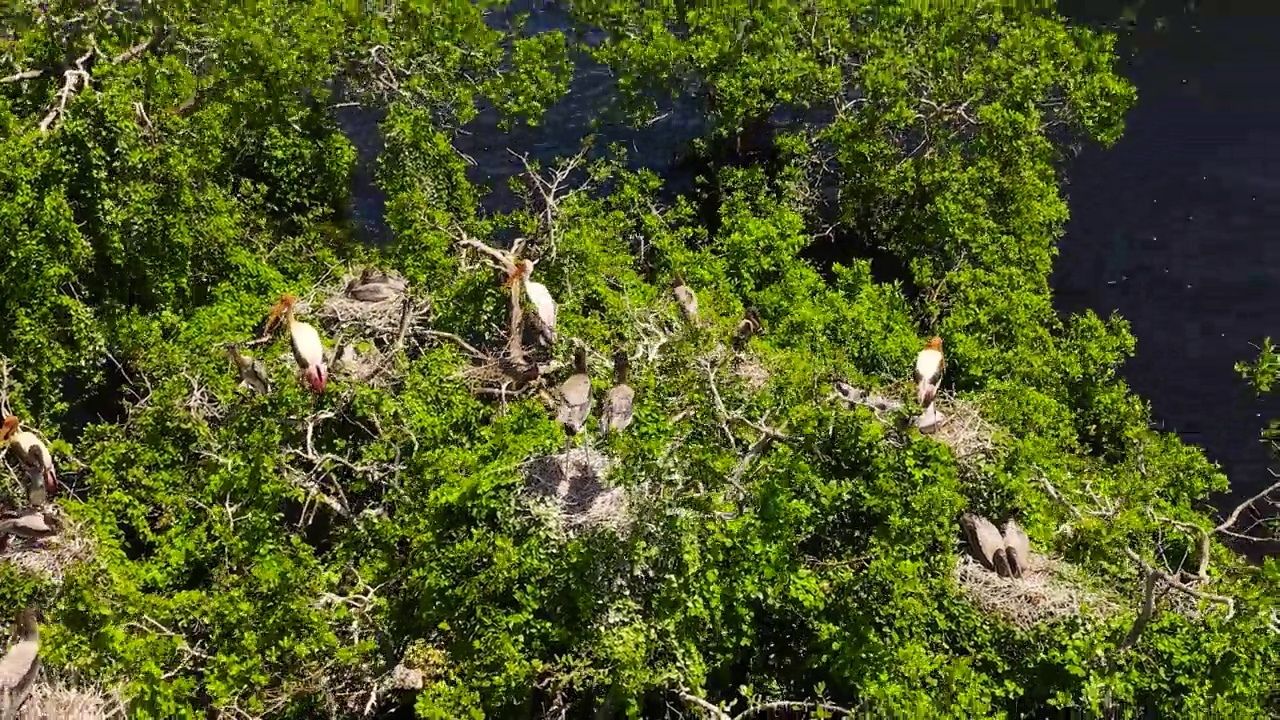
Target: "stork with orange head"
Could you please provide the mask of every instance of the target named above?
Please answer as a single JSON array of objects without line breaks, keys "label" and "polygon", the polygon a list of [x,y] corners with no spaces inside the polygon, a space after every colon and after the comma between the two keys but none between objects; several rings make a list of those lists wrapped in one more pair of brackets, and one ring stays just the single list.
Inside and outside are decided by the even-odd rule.
[{"label": "stork with orange head", "polygon": [[294,315],[295,296],[286,293],[272,309],[267,326],[268,335],[279,323],[282,316],[286,322],[289,330],[292,350],[295,360],[301,369],[303,378],[311,391],[317,394],[324,392],[327,380],[327,370],[324,360],[324,349],[318,331],[310,324],[297,320]]},{"label": "stork with orange head", "polygon": [[508,275],[504,287],[511,288],[522,282],[526,295],[535,308],[539,323],[539,340],[546,345],[553,345],[556,337],[556,325],[557,305],[545,285],[530,279],[535,265],[534,261],[524,259],[515,263],[514,268]]},{"label": "stork with orange head", "polygon": [[917,400],[926,409],[932,405],[937,392],[945,367],[945,362],[942,349],[944,343],[940,337],[934,336],[918,354],[916,362],[914,375],[917,386]]},{"label": "stork with orange head", "polygon": [[0,440],[13,449],[23,464],[31,471],[39,474],[43,480],[47,494],[52,494],[56,489],[57,478],[51,453],[40,439],[33,433],[20,429],[19,419],[13,415],[6,415],[0,428]]}]

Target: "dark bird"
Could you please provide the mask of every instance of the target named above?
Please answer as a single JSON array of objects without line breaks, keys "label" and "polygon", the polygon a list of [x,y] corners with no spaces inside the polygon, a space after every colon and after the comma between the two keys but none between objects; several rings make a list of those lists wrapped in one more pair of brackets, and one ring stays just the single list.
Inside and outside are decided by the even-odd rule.
[{"label": "dark bird", "polygon": [[1011,576],[1021,578],[1029,566],[1030,552],[1029,539],[1025,532],[1014,520],[1010,519],[1003,526],[1003,543],[1006,549],[1006,556]]},{"label": "dark bird", "polygon": [[614,355],[614,385],[606,396],[600,420],[600,430],[602,434],[612,431],[622,432],[633,421],[634,391],[627,383],[629,362],[626,351],[618,350]]},{"label": "dark bird", "polygon": [[565,477],[568,478],[568,456],[570,439],[580,433],[585,426],[592,406],[592,393],[590,377],[588,373],[586,348],[580,345],[575,348],[574,357],[574,373],[559,388],[561,398],[557,414],[557,422],[563,426],[566,434],[565,465]]},{"label": "dark bird", "polygon": [[265,365],[261,360],[243,353],[237,343],[228,343],[224,346],[238,369],[240,380],[240,387],[245,387],[261,394],[270,393],[270,384]]},{"label": "dark bird", "polygon": [[691,324],[696,324],[698,317],[698,305],[696,296],[678,274],[672,281],[672,292],[684,319]]},{"label": "dark bird", "polygon": [[15,628],[18,642],[11,646],[0,662],[0,695],[7,701],[5,709],[7,717],[21,705],[21,699],[13,694],[22,695],[20,689],[23,685],[27,685],[38,659],[39,639],[37,612],[34,608],[27,608],[18,613]]},{"label": "dark bird", "polygon": [[403,294],[407,286],[406,281],[401,277],[371,268],[365,268],[359,278],[351,280],[347,285],[346,294],[351,298],[365,302],[376,303],[394,299]]},{"label": "dark bird", "polygon": [[755,308],[751,307],[746,310],[743,318],[737,325],[735,329],[733,346],[736,351],[742,351],[751,337],[762,332],[763,326]]},{"label": "dark bird", "polygon": [[971,554],[989,569],[994,569],[1001,577],[1006,577],[1010,574],[1006,556],[1005,545],[998,529],[987,519],[971,513],[965,513],[960,520],[966,535]]}]

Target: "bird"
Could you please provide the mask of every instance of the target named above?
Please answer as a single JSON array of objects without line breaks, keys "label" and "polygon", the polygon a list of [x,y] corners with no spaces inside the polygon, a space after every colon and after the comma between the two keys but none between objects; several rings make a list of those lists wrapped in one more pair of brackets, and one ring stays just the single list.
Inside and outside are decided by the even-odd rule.
[{"label": "bird", "polygon": [[961,518],[961,524],[965,531],[971,554],[989,569],[994,569],[1002,578],[1010,575],[1004,543],[998,529],[986,518],[970,513],[964,513]]},{"label": "bird", "polygon": [[605,434],[610,430],[621,432],[632,422],[635,391],[627,383],[629,360],[625,351],[619,350],[614,354],[614,386],[609,390],[604,403],[600,420],[600,433]]},{"label": "bird", "polygon": [[744,348],[751,337],[762,332],[763,326],[756,309],[753,306],[745,311],[743,319],[739,321],[735,329],[733,344],[735,350],[740,351]]},{"label": "bird", "polygon": [[685,320],[690,323],[696,323],[698,316],[698,305],[696,296],[678,274],[672,279],[672,292]]},{"label": "bird", "polygon": [[351,280],[346,287],[346,294],[351,298],[365,302],[376,303],[394,299],[403,293],[407,286],[405,279],[371,268],[365,268],[359,278]]},{"label": "bird", "polygon": [[37,473],[43,479],[46,492],[52,494],[56,489],[56,474],[53,460],[49,451],[42,441],[33,433],[19,429],[19,419],[15,416],[8,414],[0,427],[0,439],[8,443],[15,451],[21,461],[30,472]]},{"label": "bird", "polygon": [[236,365],[240,376],[240,387],[245,387],[262,394],[270,393],[270,384],[265,365],[261,360],[241,352],[239,345],[235,343],[228,343],[224,346],[227,350],[228,354]]},{"label": "bird", "polygon": [[917,384],[917,399],[921,406],[928,408],[934,401],[945,367],[945,362],[942,349],[943,340],[935,335],[919,353],[916,360],[914,377]]},{"label": "bird", "polygon": [[522,281],[526,296],[535,307],[539,328],[539,341],[545,345],[553,345],[556,337],[556,327],[557,305],[545,285],[531,280],[535,262],[525,259],[517,263],[513,272],[509,274],[505,285],[509,287],[514,283]]},{"label": "bird", "polygon": [[31,540],[37,540],[56,536],[62,529],[63,523],[57,515],[47,512],[31,512],[21,516],[0,521],[0,550],[6,549],[11,535]]},{"label": "bird", "polygon": [[568,455],[570,438],[577,435],[585,427],[592,405],[591,381],[588,373],[586,348],[579,344],[574,351],[574,373],[559,388],[561,398],[557,414],[557,421],[564,428],[566,435],[565,464],[565,477],[568,478]]},{"label": "bird", "polygon": [[1010,519],[1004,525],[1002,530],[1003,540],[1006,550],[1006,556],[1011,576],[1021,578],[1029,566],[1030,552],[1029,539],[1025,532],[1014,520]]},{"label": "bird", "polygon": [[8,708],[16,708],[12,694],[24,684],[37,662],[39,645],[39,634],[37,618],[37,611],[33,608],[27,608],[18,613],[16,624],[16,631],[19,641],[9,648],[7,652],[0,661],[0,696],[6,696]]},{"label": "bird", "polygon": [[302,370],[304,379],[312,392],[319,394],[324,391],[327,380],[327,371],[324,359],[324,349],[318,333],[314,327],[307,323],[294,319],[293,309],[296,299],[293,295],[285,294],[272,310],[268,325],[268,334],[283,314],[287,321],[290,333],[291,344],[295,360]]}]

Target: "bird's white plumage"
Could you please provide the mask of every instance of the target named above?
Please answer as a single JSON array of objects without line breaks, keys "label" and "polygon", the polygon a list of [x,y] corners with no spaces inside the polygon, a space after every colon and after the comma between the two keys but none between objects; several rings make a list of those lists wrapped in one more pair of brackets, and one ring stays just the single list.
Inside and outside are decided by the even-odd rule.
[{"label": "bird's white plumage", "polygon": [[943,364],[943,355],[941,351],[930,348],[926,348],[918,354],[915,369],[915,377],[917,384],[917,399],[922,405],[929,401],[937,390],[936,386],[941,377]]},{"label": "bird's white plumage", "polygon": [[320,366],[323,362],[323,347],[317,330],[308,323],[290,320],[290,327],[291,341],[296,359],[302,367]]},{"label": "bird's white plumage", "polygon": [[51,468],[53,464],[51,456],[42,441],[35,434],[25,431],[20,431],[13,434],[10,442],[15,446],[25,462],[41,469]]},{"label": "bird's white plumage", "polygon": [[556,321],[556,304],[548,290],[543,284],[529,280],[526,275],[524,282],[526,294],[530,301],[534,306],[543,325],[550,331],[554,332]]}]

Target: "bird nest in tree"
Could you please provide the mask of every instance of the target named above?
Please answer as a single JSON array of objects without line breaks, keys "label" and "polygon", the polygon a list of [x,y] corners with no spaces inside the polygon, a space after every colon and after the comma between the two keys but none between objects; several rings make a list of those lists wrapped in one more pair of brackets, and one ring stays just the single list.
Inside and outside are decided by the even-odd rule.
[{"label": "bird nest in tree", "polygon": [[770,374],[765,366],[754,358],[749,356],[738,359],[733,366],[734,375],[751,391],[757,391],[763,388],[770,378]]},{"label": "bird nest in tree", "polygon": [[565,453],[538,457],[529,461],[525,466],[526,496],[533,514],[567,535],[589,528],[607,528],[622,533],[630,526],[632,519],[629,497],[622,488],[608,486],[606,476],[613,463],[612,458],[589,449],[572,449]]},{"label": "bird nest in tree", "polygon": [[975,404],[950,396],[939,396],[935,404],[917,419],[917,425],[924,432],[951,449],[957,460],[974,459],[988,453],[994,448],[996,427],[981,417]]},{"label": "bird nest in tree", "polygon": [[1104,616],[1116,610],[1116,604],[1099,593],[1088,589],[1078,571],[1067,563],[1032,552],[1022,578],[1002,577],[965,553],[960,556],[955,566],[955,580],[970,600],[987,613],[998,616],[1013,625],[1023,629],[1073,616]]},{"label": "bird nest in tree", "polygon": [[92,541],[79,525],[64,519],[64,526],[58,534],[48,538],[31,539],[14,536],[10,537],[8,547],[0,556],[4,560],[24,572],[46,578],[59,583],[72,564],[90,559],[93,550]]},{"label": "bird nest in tree", "polygon": [[352,296],[348,290],[351,285],[360,281],[360,274],[354,272],[342,278],[341,284],[321,289],[318,293],[326,299],[313,311],[325,329],[335,333],[350,332],[368,339],[394,342],[423,327],[430,308],[430,303],[424,299],[414,298],[409,292],[388,285],[386,291],[377,299],[373,301]]},{"label": "bird nest in tree", "polygon": [[106,720],[127,717],[126,707],[119,693],[87,689],[75,689],[43,678],[33,686],[30,694],[16,716],[16,720]]}]

